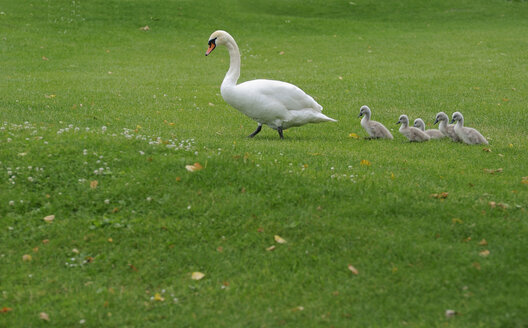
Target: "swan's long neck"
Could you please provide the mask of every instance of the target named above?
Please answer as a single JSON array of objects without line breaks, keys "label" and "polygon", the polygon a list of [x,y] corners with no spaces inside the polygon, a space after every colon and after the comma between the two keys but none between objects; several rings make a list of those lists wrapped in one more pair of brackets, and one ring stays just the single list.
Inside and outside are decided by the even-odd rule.
[{"label": "swan's long neck", "polygon": [[456,122],[456,126],[459,127],[463,127],[464,125],[464,118],[462,117]]},{"label": "swan's long neck", "polygon": [[446,130],[447,128],[447,121],[445,120],[440,120],[439,123],[439,130],[442,131]]},{"label": "swan's long neck", "polygon": [[221,86],[221,88],[233,86],[236,86],[238,79],[240,75],[240,66],[241,62],[239,49],[234,39],[229,35],[225,44],[228,50],[230,57],[230,66],[228,71],[226,74]]}]

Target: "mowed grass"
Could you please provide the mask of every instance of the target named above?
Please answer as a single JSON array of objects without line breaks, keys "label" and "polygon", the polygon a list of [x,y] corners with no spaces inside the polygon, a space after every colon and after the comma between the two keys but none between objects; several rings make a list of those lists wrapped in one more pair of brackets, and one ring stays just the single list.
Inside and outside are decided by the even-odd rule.
[{"label": "mowed grass", "polygon": [[[4,327],[66,326],[108,327],[349,327],[382,326],[525,327],[528,323],[527,239],[528,179],[527,89],[528,3],[521,1],[265,1],[1,1],[0,7],[0,325]],[[242,81],[259,78],[284,80],[298,85],[323,105],[325,114],[340,121],[285,130],[285,141],[267,126],[255,139],[246,139],[257,124],[224,103],[218,90],[230,60],[222,46],[205,58],[208,37],[215,29],[225,29],[236,38],[242,54]],[[477,128],[491,141],[489,146],[468,146],[444,140],[412,145],[396,131],[399,114],[423,118],[430,129],[436,113],[459,111],[465,115],[466,125]],[[355,139],[351,133],[366,137],[357,117],[361,104],[372,108],[374,118],[393,130],[394,141]],[[189,173],[184,166],[199,162],[204,169]],[[191,279],[192,271],[206,274],[199,282]],[[288,242],[282,245],[273,240],[277,234]],[[446,317],[446,310],[456,310],[456,316]],[[48,315],[49,323],[39,317],[41,311]],[[350,264],[358,270],[357,276],[347,268]],[[52,224],[42,219],[54,214]],[[447,192],[447,198],[430,196]]]}]

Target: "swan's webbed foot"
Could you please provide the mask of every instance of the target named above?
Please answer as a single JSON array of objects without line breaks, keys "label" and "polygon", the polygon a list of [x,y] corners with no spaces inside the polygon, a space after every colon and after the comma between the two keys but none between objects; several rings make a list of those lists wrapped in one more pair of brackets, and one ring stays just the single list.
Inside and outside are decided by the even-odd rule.
[{"label": "swan's webbed foot", "polygon": [[278,127],[277,130],[279,134],[280,138],[280,139],[284,139],[283,132],[283,131],[282,127]]},{"label": "swan's webbed foot", "polygon": [[261,130],[262,129],[262,125],[260,124],[258,124],[258,126],[256,130],[251,134],[247,137],[250,138],[252,138],[258,134]]}]

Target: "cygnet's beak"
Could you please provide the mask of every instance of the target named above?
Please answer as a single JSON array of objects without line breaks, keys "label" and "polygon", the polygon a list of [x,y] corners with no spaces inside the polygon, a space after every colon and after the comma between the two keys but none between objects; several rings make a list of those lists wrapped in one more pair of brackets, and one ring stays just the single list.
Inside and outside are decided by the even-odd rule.
[{"label": "cygnet's beak", "polygon": [[438,117],[436,120],[435,118],[434,124],[435,126],[438,122]]},{"label": "cygnet's beak", "polygon": [[209,43],[209,47],[206,52],[205,55],[206,56],[208,56],[215,48],[216,47],[215,40],[210,40]]},{"label": "cygnet's beak", "polygon": [[363,114],[361,112],[358,116],[358,119],[360,116],[361,118]]},{"label": "cygnet's beak", "polygon": [[400,119],[397,123],[396,121],[396,124],[401,124],[401,120]]},{"label": "cygnet's beak", "polygon": [[450,123],[453,124],[455,121],[455,119],[453,118]]}]

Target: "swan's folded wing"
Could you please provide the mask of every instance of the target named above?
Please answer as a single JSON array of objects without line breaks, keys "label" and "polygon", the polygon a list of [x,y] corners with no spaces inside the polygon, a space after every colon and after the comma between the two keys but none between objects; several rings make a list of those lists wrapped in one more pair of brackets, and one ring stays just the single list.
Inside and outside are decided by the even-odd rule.
[{"label": "swan's folded wing", "polygon": [[392,135],[384,125],[379,122],[375,121],[370,121],[370,126],[372,134],[372,137],[381,138],[387,138],[392,139],[393,137]]},{"label": "swan's folded wing", "polygon": [[260,80],[251,80],[237,85],[237,88],[241,88],[250,93],[258,93],[259,97],[265,98],[269,98],[271,101],[279,103],[288,110],[304,110],[310,108],[320,112],[324,109],[309,95],[295,85],[285,82],[280,81],[259,79]]}]

